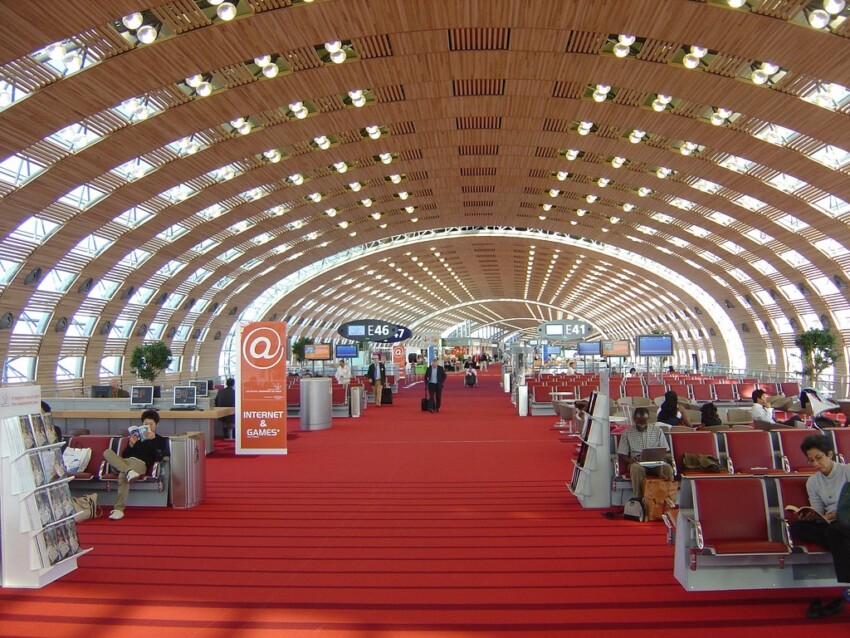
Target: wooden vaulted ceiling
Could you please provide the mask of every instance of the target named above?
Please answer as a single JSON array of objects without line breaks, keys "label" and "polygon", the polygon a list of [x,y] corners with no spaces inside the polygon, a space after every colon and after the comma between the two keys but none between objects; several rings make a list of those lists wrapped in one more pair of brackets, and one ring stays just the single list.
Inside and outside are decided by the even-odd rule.
[{"label": "wooden vaulted ceiling", "polygon": [[[802,98],[820,85],[850,86],[850,48],[846,22],[829,32],[798,24],[800,13],[821,1],[751,0],[739,11],[720,1],[652,0],[452,0],[240,0],[237,19],[223,23],[204,0],[161,3],[79,1],[75,3],[3,3],[0,7],[0,79],[29,93],[0,112],[0,158],[27,157],[44,167],[40,175],[19,184],[0,183],[0,258],[23,266],[0,290],[0,311],[17,319],[26,308],[50,311],[52,322],[42,336],[0,331],[5,356],[38,355],[38,380],[49,387],[61,357],[85,355],[84,377],[94,380],[101,357],[125,355],[146,336],[140,329],[123,338],[101,329],[83,340],[53,329],[57,319],[96,313],[100,325],[129,317],[139,326],[161,323],[191,328],[171,349],[198,360],[198,373],[217,375],[225,336],[246,310],[289,322],[292,332],[330,340],[339,322],[378,316],[412,326],[417,334],[442,333],[461,323],[524,331],[545,320],[578,316],[610,338],[627,338],[654,328],[673,331],[682,347],[722,361],[746,361],[752,368],[785,367],[782,349],[793,344],[793,334],[774,327],[813,315],[839,331],[843,343],[850,265],[847,205],[827,214],[812,204],[824,196],[850,202],[850,162],[831,167],[810,157],[823,145],[850,150],[847,99],[827,109]],[[32,54],[58,41],[85,48],[94,64],[63,77],[31,62]],[[35,269],[76,268],[80,275],[66,291],[45,293],[28,277]],[[157,41],[142,46],[122,34],[121,18],[138,10],[161,31]],[[77,122],[100,135],[98,142],[70,151],[46,139]],[[45,242],[23,242],[15,230],[33,216],[60,224]],[[112,109],[134,97],[154,107],[155,114],[139,122],[117,116]],[[94,233],[112,244],[92,258],[69,259],[68,251]],[[91,185],[105,196],[81,211],[61,199],[80,185]],[[140,156],[156,170],[125,180],[113,170]],[[112,298],[93,301],[84,282],[120,281]],[[610,54],[618,34],[633,34],[639,43],[625,59]],[[748,75],[764,61],[781,69],[766,85],[755,85]],[[699,69],[686,69],[680,61],[692,44],[709,50]],[[136,206],[155,213],[134,228],[115,219]],[[789,143],[760,139],[759,133],[772,126],[797,133]],[[324,43],[342,41],[349,55],[342,65],[329,61]],[[212,95],[200,98],[186,82],[197,73],[212,84]],[[280,73],[267,79],[252,60],[272,54]],[[769,185],[778,174],[801,180],[794,192]],[[148,302],[131,308],[132,290],[156,289]],[[124,258],[137,248],[153,255],[135,267]],[[708,121],[720,107],[735,114],[720,127]],[[733,170],[721,164],[730,155],[747,161],[748,170]],[[185,302],[165,311],[163,294],[185,294]],[[190,154],[168,146],[187,137],[199,150]],[[673,97],[662,113],[650,107],[658,94]],[[364,90],[365,107],[352,106],[349,90]],[[311,115],[299,120],[289,105],[303,101]],[[612,87],[604,102],[591,99],[599,84]],[[241,116],[252,125],[247,135],[229,123]],[[825,277],[838,288],[819,289],[807,282]],[[232,180],[213,177],[226,165],[234,169]],[[163,268],[171,261],[186,264],[173,274]],[[646,134],[639,144],[627,139],[635,129]],[[182,185],[192,196],[165,196]],[[219,203],[221,215],[198,216]],[[177,223],[186,227],[182,236],[168,233]],[[696,146],[689,156],[679,150],[688,141]],[[579,131],[582,121],[594,124],[586,136]],[[189,300],[205,300],[200,313]]]}]

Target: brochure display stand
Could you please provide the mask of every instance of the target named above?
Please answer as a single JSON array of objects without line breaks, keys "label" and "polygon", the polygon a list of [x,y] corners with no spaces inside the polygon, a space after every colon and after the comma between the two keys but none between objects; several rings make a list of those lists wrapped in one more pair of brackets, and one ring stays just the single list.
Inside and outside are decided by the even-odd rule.
[{"label": "brochure display stand", "polygon": [[49,415],[42,415],[40,409],[40,388],[35,386],[0,388],[0,532],[3,587],[40,588],[76,569],[78,557],[90,551],[81,549],[77,532],[74,508],[61,452],[62,442],[58,440]]},{"label": "brochure display stand", "polygon": [[579,457],[574,461],[573,475],[569,487],[584,508],[607,508],[611,506],[611,495],[612,467],[610,457],[610,425],[608,396],[595,391],[591,396],[585,415],[580,435]]}]

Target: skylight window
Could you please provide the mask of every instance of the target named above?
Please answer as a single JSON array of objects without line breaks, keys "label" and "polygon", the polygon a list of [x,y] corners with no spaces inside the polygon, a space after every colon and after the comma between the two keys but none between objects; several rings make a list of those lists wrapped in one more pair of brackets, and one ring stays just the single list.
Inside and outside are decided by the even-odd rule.
[{"label": "skylight window", "polygon": [[66,335],[80,337],[91,337],[98,319],[97,317],[79,314],[72,317],[66,330]]},{"label": "skylight window", "polygon": [[776,124],[770,123],[754,133],[755,137],[772,144],[780,146],[784,146],[795,138],[799,136],[798,132]]},{"label": "skylight window", "polygon": [[763,290],[759,290],[754,293],[757,299],[760,301],[761,305],[766,306],[774,305],[777,303],[773,298],[768,292]]},{"label": "skylight window", "polygon": [[790,214],[786,214],[774,221],[789,230],[798,231],[808,227],[808,224]]},{"label": "skylight window", "polygon": [[44,171],[46,167],[24,158],[17,154],[11,156],[0,162],[0,182],[10,184],[15,187],[22,186]]},{"label": "skylight window", "polygon": [[196,245],[191,249],[201,254],[205,253],[219,245],[221,242],[212,238],[208,238]]},{"label": "skylight window", "polygon": [[838,147],[830,145],[824,145],[821,149],[809,155],[810,158],[832,169],[840,169],[850,163],[850,153],[847,151]]},{"label": "skylight window", "polygon": [[782,259],[791,265],[799,268],[807,265],[811,265],[811,262],[801,254],[794,250],[789,250],[779,255]]},{"label": "skylight window", "polygon": [[837,217],[844,214],[850,213],[850,205],[844,200],[832,195],[828,195],[828,196],[811,203],[815,208],[832,217]]},{"label": "skylight window", "polygon": [[122,266],[132,269],[136,268],[149,259],[152,255],[152,253],[141,249],[134,249],[115,265]]},{"label": "skylight window", "polygon": [[156,292],[153,288],[141,287],[130,297],[128,304],[141,305],[146,305]]},{"label": "skylight window", "polygon": [[763,208],[767,204],[755,198],[748,195],[743,195],[732,201],[738,204],[751,211],[757,211]]},{"label": "skylight window", "polygon": [[212,271],[202,268],[200,268],[191,274],[187,280],[187,282],[195,284],[201,283],[209,277],[212,273]]},{"label": "skylight window", "polygon": [[802,181],[791,175],[781,173],[772,178],[767,183],[777,189],[787,193],[793,193],[807,185],[806,182]]},{"label": "skylight window", "polygon": [[822,296],[839,294],[839,290],[834,283],[829,277],[818,277],[810,280],[811,285],[814,287],[818,294]]},{"label": "skylight window", "polygon": [[135,228],[143,223],[153,216],[153,213],[138,206],[134,206],[116,217],[114,221],[129,228]]},{"label": "skylight window", "polygon": [[650,215],[651,218],[663,224],[670,224],[676,220],[672,217],[663,213],[657,212]]},{"label": "skylight window", "polygon": [[735,221],[732,217],[718,211],[712,211],[707,217],[713,221],[725,227],[727,227]]},{"label": "skylight window", "polygon": [[677,197],[670,201],[671,205],[683,210],[691,210],[695,205],[694,203],[686,199]]},{"label": "skylight window", "polygon": [[749,274],[738,268],[733,268],[728,271],[731,276],[737,281],[743,282],[745,281],[749,281],[752,279]]},{"label": "skylight window", "polygon": [[764,260],[759,260],[752,264],[758,271],[765,275],[769,275],[777,273],[777,271],[771,264]]},{"label": "skylight window", "polygon": [[185,267],[185,263],[178,260],[171,260],[165,264],[157,271],[157,275],[165,277],[171,277]]},{"label": "skylight window", "polygon": [[41,244],[48,238],[58,229],[60,225],[51,221],[35,217],[30,217],[14,230],[10,235],[12,238],[22,240],[28,243],[32,243]]},{"label": "skylight window", "polygon": [[728,240],[721,243],[720,247],[729,252],[736,255],[744,251],[742,247],[731,241]]},{"label": "skylight window", "polygon": [[87,257],[93,257],[99,254],[110,245],[110,241],[105,238],[93,234],[84,238],[74,247],[70,250],[70,254]]},{"label": "skylight window", "polygon": [[222,290],[226,288],[232,284],[236,277],[230,276],[225,276],[218,280],[212,287],[217,290]]},{"label": "skylight window", "polygon": [[180,306],[184,299],[185,299],[185,295],[178,293],[174,293],[165,301],[164,307],[168,309],[175,309]]},{"label": "skylight window", "polygon": [[125,163],[115,168],[112,172],[131,182],[139,179],[155,169],[155,167],[140,158],[136,158]]},{"label": "skylight window", "polygon": [[806,93],[800,96],[803,100],[829,110],[836,110],[848,102],[850,102],[850,91],[842,85],[831,83],[823,83],[816,86]]},{"label": "skylight window", "polygon": [[159,233],[156,237],[164,241],[170,242],[178,238],[188,232],[189,229],[178,223],[177,223]]},{"label": "skylight window", "polygon": [[156,322],[150,324],[147,333],[146,338],[156,340],[161,339],[165,329],[165,324]]},{"label": "skylight window", "polygon": [[718,163],[723,167],[739,173],[746,173],[755,163],[751,161],[734,155],[728,155]]},{"label": "skylight window", "polygon": [[76,152],[100,140],[102,136],[80,124],[76,123],[62,129],[52,135],[48,138],[69,151]]},{"label": "skylight window", "polygon": [[848,249],[843,245],[831,238],[826,239],[814,242],[814,246],[830,257],[834,258],[848,254]]},{"label": "skylight window", "polygon": [[12,333],[20,335],[43,335],[50,319],[50,313],[25,309],[19,316],[13,327]]},{"label": "skylight window", "polygon": [[113,324],[109,336],[111,338],[121,338],[125,339],[131,336],[134,323],[132,320],[122,319],[116,319]]},{"label": "skylight window", "polygon": [[184,184],[180,184],[159,194],[159,195],[172,203],[177,203],[183,201],[196,193],[196,190]]},{"label": "skylight window", "polygon": [[93,299],[108,300],[112,298],[120,286],[120,282],[115,282],[107,280],[100,280],[92,289],[87,297]]},{"label": "skylight window", "polygon": [[0,259],[0,284],[9,284],[19,271],[22,266],[22,264],[8,260]]},{"label": "skylight window", "polygon": [[77,277],[78,273],[56,269],[52,269],[43,277],[38,286],[38,290],[48,292],[64,292],[68,290]]},{"label": "skylight window", "polygon": [[83,369],[84,357],[82,356],[61,357],[57,363],[56,377],[57,381],[67,381],[81,378]]},{"label": "skylight window", "polygon": [[684,230],[695,236],[700,238],[704,238],[710,234],[710,231],[695,225],[691,225]]},{"label": "skylight window", "polygon": [[197,212],[196,214],[206,220],[211,220],[216,218],[228,211],[220,203],[216,203],[208,207]]},{"label": "skylight window", "polygon": [[765,233],[759,229],[751,229],[745,233],[750,239],[759,244],[764,244],[769,242],[773,240],[773,237]]},{"label": "skylight window", "polygon": [[88,185],[82,185],[73,189],[63,196],[59,198],[60,202],[68,205],[79,210],[85,210],[108,194]]}]

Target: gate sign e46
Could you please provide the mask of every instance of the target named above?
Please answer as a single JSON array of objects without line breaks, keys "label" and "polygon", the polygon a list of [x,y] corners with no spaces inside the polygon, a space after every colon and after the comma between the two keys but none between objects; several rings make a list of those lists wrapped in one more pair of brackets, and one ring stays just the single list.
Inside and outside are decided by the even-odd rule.
[{"label": "gate sign e46", "polygon": [[392,343],[407,340],[412,336],[412,332],[409,328],[383,321],[366,319],[348,322],[339,326],[338,332],[342,337],[359,342],[369,341],[369,342]]}]

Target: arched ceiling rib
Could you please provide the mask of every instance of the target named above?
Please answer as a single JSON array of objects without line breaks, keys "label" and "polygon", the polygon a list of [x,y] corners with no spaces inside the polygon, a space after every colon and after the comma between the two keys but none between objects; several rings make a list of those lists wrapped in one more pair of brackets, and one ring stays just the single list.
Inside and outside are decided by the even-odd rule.
[{"label": "arched ceiling rib", "polygon": [[[850,323],[847,299],[850,144],[850,47],[839,19],[830,33],[797,25],[800,2],[750,0],[741,12],[717,2],[490,1],[468,2],[241,2],[234,22],[215,21],[205,0],[157,5],[84,1],[43,15],[41,6],[0,6],[0,79],[31,94],[0,111],[0,278],[0,312],[11,312],[19,324],[0,335],[10,358],[38,357],[36,377],[50,386],[58,362],[85,356],[84,377],[97,377],[102,357],[121,357],[144,338],[163,336],[184,358],[182,376],[216,373],[223,339],[246,309],[295,320],[292,331],[333,339],[334,326],[357,314],[396,317],[433,334],[460,324],[513,326],[523,311],[533,323],[546,316],[539,303],[585,316],[604,333],[624,338],[655,328],[674,331],[685,351],[708,353],[719,360],[785,368],[794,330],[825,322],[838,330],[844,344]],[[183,15],[179,34],[141,47],[119,35],[121,18],[138,9],[150,16]],[[65,77],[26,56],[63,39],[101,61]],[[393,247],[333,264],[336,256],[411,233],[434,231],[439,246]],[[666,277],[616,256],[628,250],[692,282],[717,304],[717,313]],[[100,138],[79,149],[65,149],[56,132],[81,121]],[[265,303],[266,291],[313,263],[329,269]],[[516,228],[519,235],[483,242],[445,230],[453,228]],[[609,253],[523,237],[524,229],[582,239]],[[24,282],[34,269],[74,281],[64,290]],[[90,334],[55,331],[56,320],[95,317]],[[679,62],[693,44],[709,49],[704,68],[690,71]],[[620,60],[608,52],[618,33],[637,36],[632,55]],[[322,44],[340,39],[351,52],[345,64],[330,63]],[[780,69],[764,87],[751,83],[748,73],[768,61]],[[839,103],[824,108],[805,99],[829,82]],[[185,79],[199,73],[214,86],[212,96],[198,97]],[[252,58],[273,55],[280,73],[267,80]],[[364,89],[368,104],[357,109],[348,91]],[[116,169],[141,156],[140,175]],[[304,101],[312,114],[300,120],[290,105]],[[663,113],[650,107],[659,94],[671,97]],[[149,118],[134,120],[133,109],[147,100]],[[719,108],[730,112],[720,127],[708,122]],[[241,134],[231,120],[247,117],[253,129]],[[602,103],[591,98],[598,84],[611,87]],[[400,277],[392,263],[404,261],[413,279]],[[636,130],[646,133],[640,144],[627,139]],[[328,136],[331,148],[319,149],[319,137]]]}]

